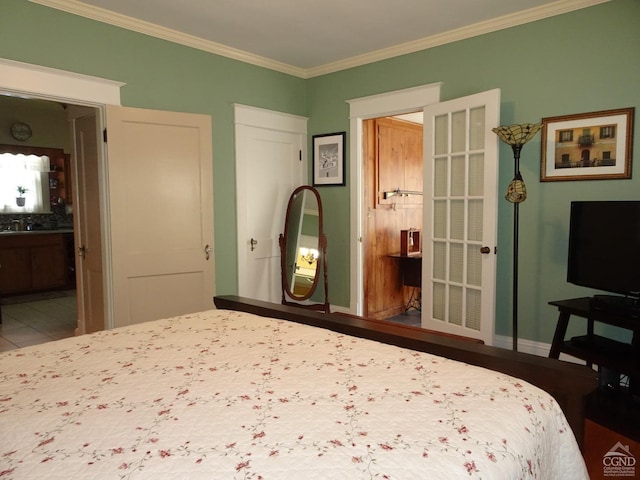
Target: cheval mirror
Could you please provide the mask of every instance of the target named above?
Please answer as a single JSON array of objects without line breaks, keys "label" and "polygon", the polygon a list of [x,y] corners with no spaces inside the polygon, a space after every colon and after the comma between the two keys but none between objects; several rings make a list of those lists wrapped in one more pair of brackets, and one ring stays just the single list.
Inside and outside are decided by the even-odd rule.
[{"label": "cheval mirror", "polygon": [[[290,198],[287,207],[284,232],[279,238],[281,261],[282,304],[297,306],[329,313],[328,286],[326,251],[327,244],[326,237],[323,231],[323,217],[321,200],[318,192],[314,187],[304,185],[295,189]],[[321,299],[325,299],[320,304],[315,298]],[[324,284],[319,284],[322,276]]]}]

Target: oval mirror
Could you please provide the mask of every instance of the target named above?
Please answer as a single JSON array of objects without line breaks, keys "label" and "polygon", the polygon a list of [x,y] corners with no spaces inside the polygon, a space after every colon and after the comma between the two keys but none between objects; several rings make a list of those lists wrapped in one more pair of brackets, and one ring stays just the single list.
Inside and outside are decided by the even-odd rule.
[{"label": "oval mirror", "polygon": [[[282,291],[282,304],[291,304],[319,310],[328,311],[326,264],[326,238],[323,232],[323,218],[321,200],[319,194],[315,188],[308,186],[302,186],[295,189],[289,200],[286,213],[284,234],[280,236]],[[324,278],[324,303],[308,303],[300,304],[296,302],[305,302],[311,299],[318,289],[320,277]]]}]

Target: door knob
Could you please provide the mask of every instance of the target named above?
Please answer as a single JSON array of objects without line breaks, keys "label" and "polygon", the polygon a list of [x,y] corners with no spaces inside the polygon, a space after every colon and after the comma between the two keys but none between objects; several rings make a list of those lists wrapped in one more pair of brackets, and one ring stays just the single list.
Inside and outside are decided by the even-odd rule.
[{"label": "door knob", "polygon": [[480,252],[483,254],[489,254],[491,251],[490,247],[486,246],[484,246],[480,248]]},{"label": "door knob", "polygon": [[212,251],[212,248],[207,244],[204,249],[205,255],[205,259],[208,260],[209,260],[210,256],[210,252]]},{"label": "door knob", "polygon": [[254,239],[252,238],[250,239],[251,251],[253,251],[255,250],[255,246],[259,243]]},{"label": "door knob", "polygon": [[77,247],[77,252],[80,258],[84,259],[86,254],[86,247],[84,246],[81,246]]}]

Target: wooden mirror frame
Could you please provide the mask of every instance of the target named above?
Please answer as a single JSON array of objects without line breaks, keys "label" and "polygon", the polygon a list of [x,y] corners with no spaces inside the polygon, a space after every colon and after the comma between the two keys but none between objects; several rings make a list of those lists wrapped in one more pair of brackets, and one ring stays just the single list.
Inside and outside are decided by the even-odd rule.
[{"label": "wooden mirror frame", "polygon": [[[322,311],[328,313],[330,312],[328,293],[327,261],[326,257],[327,240],[323,230],[323,220],[322,203],[319,193],[314,187],[303,185],[295,189],[289,199],[286,213],[284,234],[280,234],[279,239],[281,258],[281,270],[282,304]],[[301,224],[304,213],[304,203],[307,194],[311,194],[315,197],[318,213],[318,257],[316,261],[316,270],[312,285],[307,292],[301,295],[295,294],[289,280],[288,267],[293,260],[293,268],[296,268],[297,260],[299,235],[298,230]],[[317,290],[321,275],[323,277],[324,287],[324,303],[300,303],[307,302]],[[288,254],[293,253],[297,257],[288,261]],[[299,195],[303,195],[301,205],[299,199]],[[295,240],[294,251],[290,250]],[[294,219],[292,215],[299,216]]]}]

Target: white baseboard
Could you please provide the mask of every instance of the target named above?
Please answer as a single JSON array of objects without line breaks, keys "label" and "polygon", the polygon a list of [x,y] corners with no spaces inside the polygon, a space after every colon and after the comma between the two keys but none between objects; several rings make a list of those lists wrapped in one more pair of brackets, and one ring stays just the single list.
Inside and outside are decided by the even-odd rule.
[{"label": "white baseboard", "polygon": [[[550,351],[551,345],[547,343],[534,341],[525,339],[518,339],[518,351],[544,357],[548,357]],[[513,345],[512,337],[500,335],[494,335],[494,346],[507,349],[512,349]],[[584,364],[584,360],[579,359],[562,353],[559,358],[561,360],[574,363]]]},{"label": "white baseboard", "polygon": [[[539,342],[526,339],[518,339],[518,351],[543,357],[548,357],[551,346],[549,343]],[[512,337],[501,335],[494,335],[494,346],[500,348],[511,350],[513,346]],[[562,353],[559,358],[561,360],[574,363],[584,364],[584,361]],[[331,305],[331,312],[351,313],[349,309],[345,307]]]},{"label": "white baseboard", "polygon": [[[550,349],[550,344],[523,339],[518,339],[518,351],[541,356],[548,356]],[[494,335],[494,346],[511,350],[513,346],[512,336]]]},{"label": "white baseboard", "polygon": [[341,306],[330,304],[330,307],[331,313],[338,313],[351,314],[350,308]]}]

